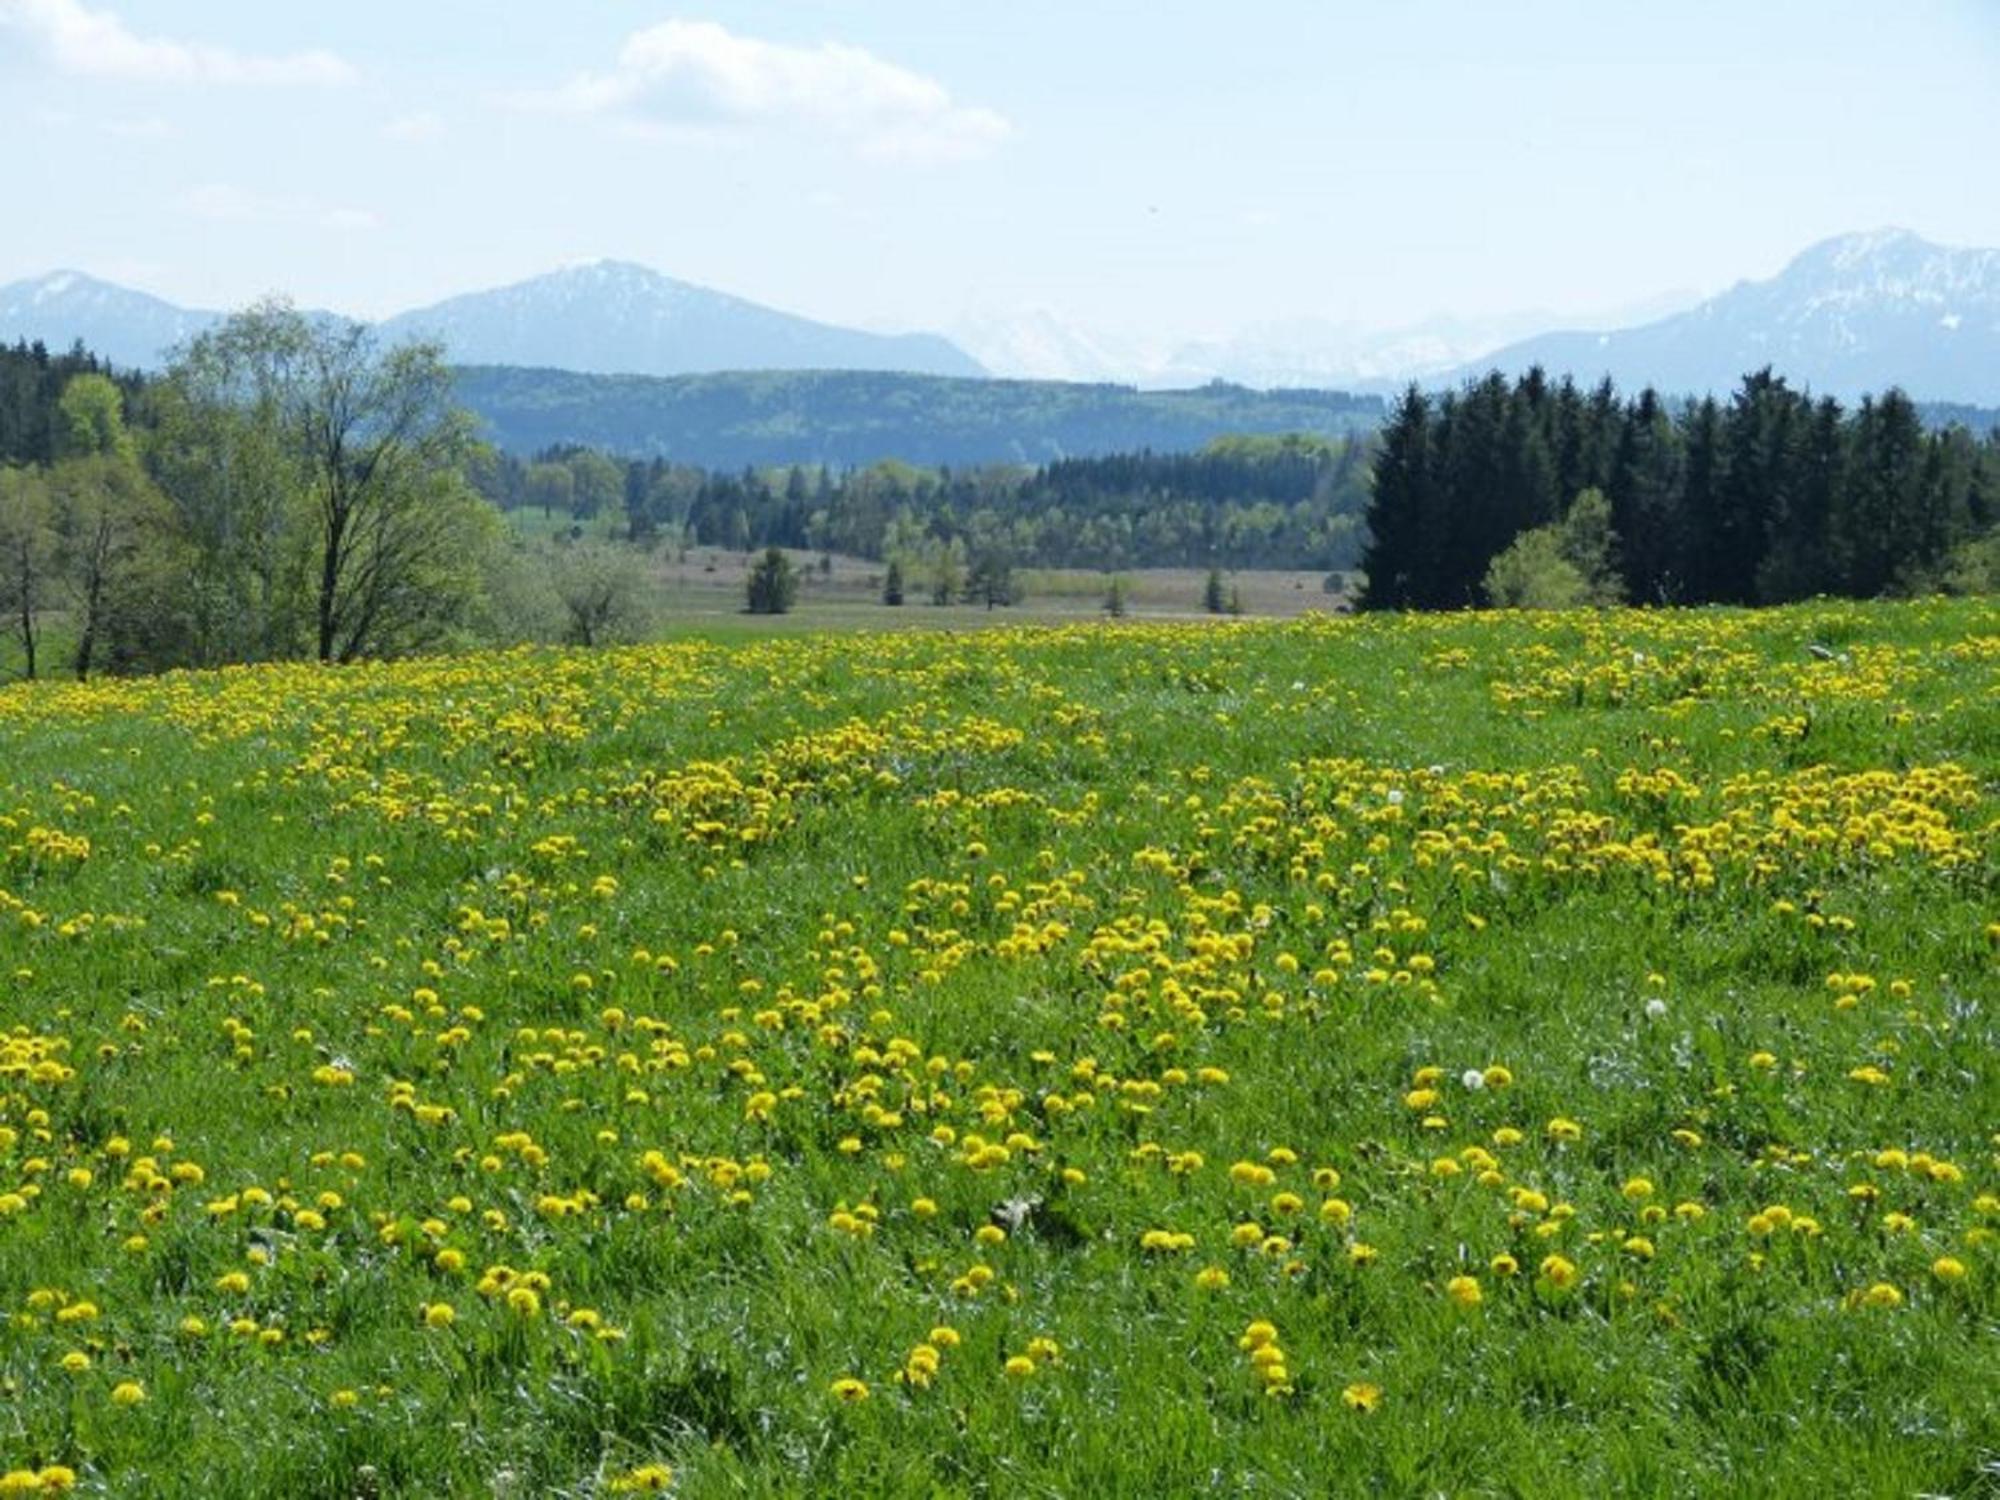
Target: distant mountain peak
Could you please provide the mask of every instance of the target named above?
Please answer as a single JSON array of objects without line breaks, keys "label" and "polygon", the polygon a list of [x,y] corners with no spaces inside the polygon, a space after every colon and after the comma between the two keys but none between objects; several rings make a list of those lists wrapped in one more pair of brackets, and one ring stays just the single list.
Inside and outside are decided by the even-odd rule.
[{"label": "distant mountain peak", "polygon": [[1889,253],[1901,253],[1911,249],[1928,250],[1939,249],[1912,230],[1895,226],[1884,227],[1835,235],[1809,246],[1794,257],[1794,263],[1820,261],[1839,266],[1848,266]]},{"label": "distant mountain peak", "polygon": [[510,285],[525,286],[540,282],[621,280],[649,284],[683,284],[652,267],[639,262],[606,257],[598,257],[564,262],[551,270],[528,277]]},{"label": "distant mountain peak", "polygon": [[537,366],[589,373],[671,375],[754,369],[845,369],[973,376],[985,374],[980,364],[951,342],[933,334],[884,335],[822,323],[675,278],[636,262],[604,259],[561,267],[516,283],[461,295],[394,317],[381,326],[390,338],[412,333],[443,340],[452,359],[460,364]]},{"label": "distant mountain peak", "polygon": [[1770,365],[1796,383],[1843,399],[1897,385],[1919,398],[1989,404],[2000,402],[2000,250],[1941,246],[1908,229],[1889,227],[1836,236],[1808,246],[1771,279],[1741,282],[1686,312],[1620,331],[1551,333],[1521,341],[1449,374],[1456,379],[1493,367],[1516,373],[1532,364],[1591,383],[1607,374],[1627,390],[1649,384],[1674,394],[1728,391],[1749,371]]}]

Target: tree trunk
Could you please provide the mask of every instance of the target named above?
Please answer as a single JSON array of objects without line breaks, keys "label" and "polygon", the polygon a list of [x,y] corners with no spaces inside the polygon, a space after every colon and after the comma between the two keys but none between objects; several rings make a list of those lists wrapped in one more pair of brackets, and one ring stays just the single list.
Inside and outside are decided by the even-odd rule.
[{"label": "tree trunk", "polygon": [[317,656],[321,664],[333,661],[335,642],[336,608],[338,595],[341,545],[345,530],[346,516],[336,508],[329,516],[326,530],[317,608],[318,628]]}]

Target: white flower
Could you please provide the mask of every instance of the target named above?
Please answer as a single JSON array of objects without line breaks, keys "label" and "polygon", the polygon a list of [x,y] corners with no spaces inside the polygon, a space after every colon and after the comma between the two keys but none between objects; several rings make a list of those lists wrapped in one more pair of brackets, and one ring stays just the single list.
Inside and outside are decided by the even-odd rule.
[{"label": "white flower", "polygon": [[1647,1016],[1656,1019],[1665,1015],[1668,1008],[1666,1002],[1660,998],[1654,997],[1647,1000],[1644,1007]]},{"label": "white flower", "polygon": [[1387,794],[1386,799],[1390,806],[1400,806],[1404,800],[1404,792],[1400,789],[1391,789]]},{"label": "white flower", "polygon": [[1472,1091],[1482,1090],[1485,1086],[1485,1078],[1483,1072],[1476,1068],[1469,1068],[1461,1075],[1461,1082],[1466,1089]]}]

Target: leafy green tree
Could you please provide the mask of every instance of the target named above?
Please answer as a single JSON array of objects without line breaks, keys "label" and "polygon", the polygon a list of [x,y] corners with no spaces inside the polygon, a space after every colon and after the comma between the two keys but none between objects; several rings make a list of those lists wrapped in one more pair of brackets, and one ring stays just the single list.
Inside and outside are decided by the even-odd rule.
[{"label": "leafy green tree", "polygon": [[136,458],[136,451],[124,419],[124,396],[119,386],[104,374],[88,373],[73,376],[65,386],[57,407],[57,451],[59,457],[108,457],[130,462]]},{"label": "leafy green tree", "polygon": [[1981,595],[2000,594],[2000,528],[1958,545],[1947,558],[1940,582],[1946,592],[1962,595]]},{"label": "leafy green tree", "polygon": [[570,513],[579,520],[591,519],[622,504],[625,491],[625,475],[619,465],[604,454],[592,449],[578,449],[565,463],[572,475]]},{"label": "leafy green tree", "polygon": [[788,557],[777,547],[768,548],[752,569],[747,582],[747,608],[750,613],[775,615],[789,612],[795,602],[798,586],[797,575]]},{"label": "leafy green tree", "polygon": [[1499,609],[1563,609],[1579,607],[1588,600],[1587,581],[1566,555],[1559,527],[1547,526],[1524,532],[1491,562],[1482,585],[1488,603]]},{"label": "leafy green tree", "polygon": [[963,585],[962,550],[955,541],[937,549],[932,563],[931,602],[937,606],[949,606],[956,601]]},{"label": "leafy green tree", "polygon": [[291,440],[279,379],[259,354],[258,343],[227,325],[188,346],[148,394],[153,423],[145,447],[148,471],[175,510],[177,530],[192,551],[180,602],[189,626],[186,665],[206,665],[287,658],[305,654],[311,594],[303,508],[304,470]]},{"label": "leafy green tree", "polygon": [[72,668],[81,681],[106,661],[119,669],[172,665],[185,652],[185,626],[177,596],[189,565],[188,549],[179,534],[172,509],[132,458],[114,443],[106,453],[59,463],[49,475],[56,546],[55,562],[76,634]]},{"label": "leafy green tree", "polygon": [[530,504],[540,508],[546,520],[557,514],[576,515],[576,484],[574,472],[567,464],[553,462],[542,462],[530,465],[525,476],[525,485]]},{"label": "leafy green tree", "polygon": [[1124,578],[1115,576],[1108,583],[1103,605],[1104,612],[1113,619],[1125,618],[1129,612],[1128,591]]},{"label": "leafy green tree", "polygon": [[1579,493],[1556,529],[1563,555],[1584,582],[1585,602],[1597,605],[1611,605],[1623,600],[1623,588],[1617,565],[1618,539],[1612,527],[1612,508],[1603,491],[1591,486]]},{"label": "leafy green tree", "polygon": [[1489,565],[1481,589],[1488,603],[1499,608],[1560,609],[1617,603],[1623,588],[1616,569],[1616,537],[1611,527],[1611,503],[1601,491],[1590,487],[1577,496],[1562,522],[1532,528],[1519,534]]},{"label": "leafy green tree", "polygon": [[648,581],[642,557],[631,548],[588,542],[561,547],[551,559],[554,587],[564,609],[564,641],[586,647],[643,638],[649,622]]},{"label": "leafy green tree", "polygon": [[194,342],[173,373],[189,387],[198,430],[212,437],[251,424],[255,450],[271,460],[259,519],[277,532],[276,550],[303,554],[309,615],[304,632],[313,655],[326,663],[435,646],[467,616],[481,577],[482,554],[496,536],[490,508],[473,493],[462,474],[473,453],[469,418],[454,405],[451,373],[435,344],[412,343],[381,350],[367,326],[310,320],[282,302],[266,302],[234,316]]},{"label": "leafy green tree", "polygon": [[42,613],[53,605],[55,588],[54,565],[57,544],[52,507],[45,476],[36,470],[0,469],[0,614],[15,637],[23,662],[22,675],[31,681],[38,676]]},{"label": "leafy green tree", "polygon": [[966,593],[970,601],[983,604],[988,610],[1013,604],[1015,599],[1012,569],[1006,557],[996,550],[989,549],[981,552],[975,559],[967,578]]}]

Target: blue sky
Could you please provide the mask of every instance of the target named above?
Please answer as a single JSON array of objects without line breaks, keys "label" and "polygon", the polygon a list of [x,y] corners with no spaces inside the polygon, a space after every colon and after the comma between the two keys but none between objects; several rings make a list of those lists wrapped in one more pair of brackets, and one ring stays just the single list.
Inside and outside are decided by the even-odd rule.
[{"label": "blue sky", "polygon": [[419,0],[283,6],[264,0],[0,0],[0,281],[72,266],[202,305],[231,305],[267,290],[369,316],[593,256],[620,257],[813,316],[885,327],[948,327],[972,308],[1047,307],[1112,330],[1201,336],[1299,315],[1391,325],[1442,311],[1476,317],[1534,308],[1576,318],[1662,293],[1769,274],[1813,239],[1893,223],[1949,243],[2000,245],[2000,198],[1988,185],[2000,129],[2000,5],[1983,0],[1638,3],[1464,0],[914,3]]}]

